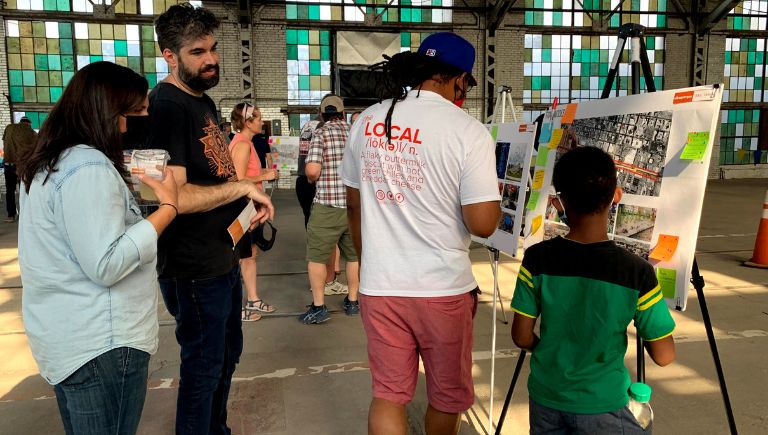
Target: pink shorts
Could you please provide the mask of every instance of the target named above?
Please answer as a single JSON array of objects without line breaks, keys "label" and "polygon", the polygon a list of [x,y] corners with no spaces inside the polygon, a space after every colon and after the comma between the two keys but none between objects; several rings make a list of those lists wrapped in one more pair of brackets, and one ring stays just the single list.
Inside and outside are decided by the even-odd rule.
[{"label": "pink shorts", "polygon": [[477,305],[477,293],[472,291],[458,296],[420,298],[416,297],[379,297],[360,295],[361,314],[368,341],[367,347],[372,379],[373,397],[404,405],[410,402],[413,397],[417,383],[420,355],[424,365],[428,399],[433,408],[446,413],[461,413],[470,408],[474,401],[474,392],[472,374],[473,319]]}]

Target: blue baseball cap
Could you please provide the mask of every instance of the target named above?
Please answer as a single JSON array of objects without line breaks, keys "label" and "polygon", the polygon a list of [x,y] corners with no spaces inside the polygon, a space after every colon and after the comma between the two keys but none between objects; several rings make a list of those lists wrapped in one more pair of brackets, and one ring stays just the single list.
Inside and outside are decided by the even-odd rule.
[{"label": "blue baseball cap", "polygon": [[433,58],[438,61],[455,67],[468,74],[471,81],[470,85],[475,86],[477,82],[472,75],[472,70],[475,59],[475,49],[472,44],[457,34],[450,32],[441,32],[430,35],[422,41],[418,49],[418,53]]}]

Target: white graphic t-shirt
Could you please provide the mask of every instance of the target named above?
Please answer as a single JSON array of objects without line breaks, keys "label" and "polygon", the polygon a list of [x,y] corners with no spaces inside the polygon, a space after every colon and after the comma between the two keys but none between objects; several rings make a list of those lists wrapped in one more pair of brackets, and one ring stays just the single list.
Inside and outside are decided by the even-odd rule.
[{"label": "white graphic t-shirt", "polygon": [[386,100],[367,109],[353,126],[348,139],[342,164],[342,179],[345,185],[359,189],[361,200],[361,229],[363,241],[360,292],[366,295],[420,297],[448,296],[466,293],[478,286],[472,274],[468,251],[470,236],[463,221],[461,205],[500,200],[495,169],[494,143],[486,127],[440,95],[427,91],[411,91],[406,99],[396,104],[392,120],[392,141],[388,144],[384,122],[392,100]]}]

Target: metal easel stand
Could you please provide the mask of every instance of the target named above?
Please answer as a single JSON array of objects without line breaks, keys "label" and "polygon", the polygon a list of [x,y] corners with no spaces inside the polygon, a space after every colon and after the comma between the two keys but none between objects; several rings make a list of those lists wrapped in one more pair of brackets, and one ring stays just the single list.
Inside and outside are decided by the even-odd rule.
[{"label": "metal easel stand", "polygon": [[[609,97],[613,82],[618,72],[618,64],[627,39],[631,39],[631,94],[640,94],[640,73],[641,69],[645,80],[646,92],[655,92],[656,90],[643,36],[645,27],[631,23],[620,26],[618,43],[601,97],[604,99]],[[703,319],[720,386],[731,434],[736,435],[737,430],[722,367],[703,290],[705,283],[700,273],[694,256],[691,282],[696,290]],[[637,382],[645,382],[645,354],[643,341],[637,333]]]},{"label": "metal easel stand", "polygon": [[[498,249],[491,247],[487,247],[489,254],[493,277],[493,303],[492,328],[491,371],[489,403],[489,432],[493,431],[493,418],[495,374],[496,336],[497,334],[497,303],[501,309],[503,322],[506,326],[509,323],[505,311],[499,288],[499,263],[500,253]],[[498,92],[498,96],[490,123],[504,123],[506,119],[506,112],[508,107],[511,111],[513,120],[517,123],[517,117],[514,108],[514,104],[511,95],[511,88],[505,86],[501,86]]]}]

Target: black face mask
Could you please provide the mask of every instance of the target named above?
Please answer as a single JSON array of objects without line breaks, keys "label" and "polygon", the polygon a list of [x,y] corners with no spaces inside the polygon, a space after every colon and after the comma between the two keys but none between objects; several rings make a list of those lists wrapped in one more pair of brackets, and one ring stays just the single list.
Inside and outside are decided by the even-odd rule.
[{"label": "black face mask", "polygon": [[141,149],[144,147],[149,135],[150,129],[150,117],[147,115],[125,115],[126,121],[126,132],[122,133],[122,146],[124,150],[133,149]]}]

